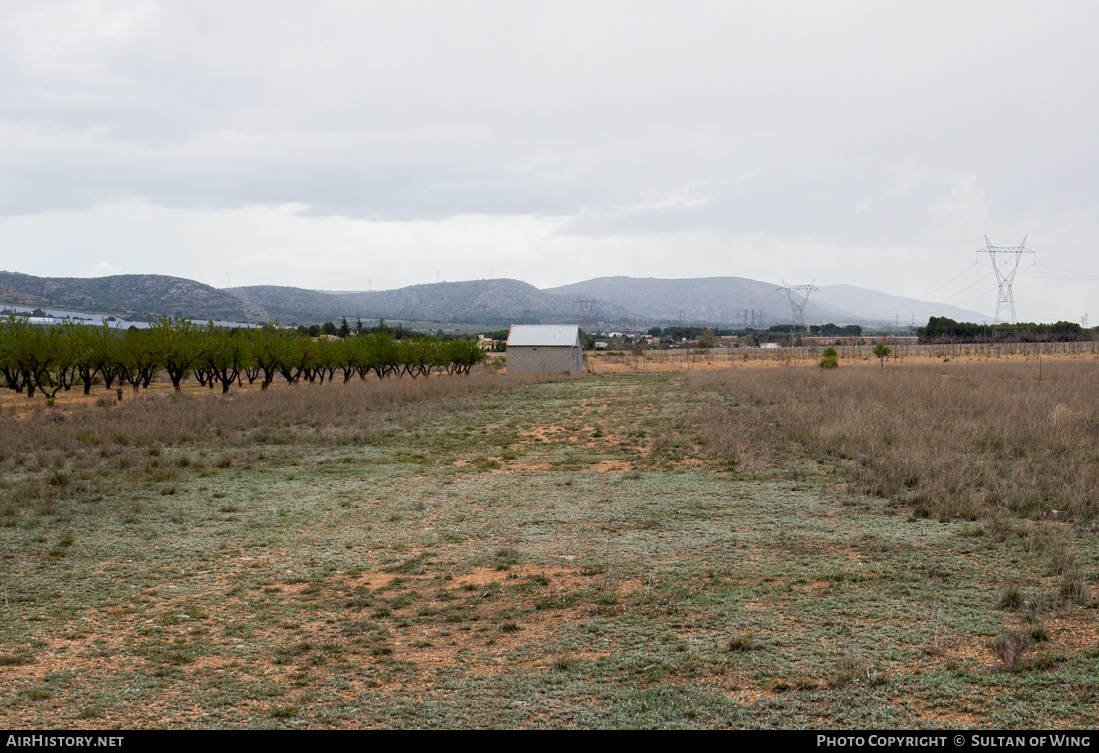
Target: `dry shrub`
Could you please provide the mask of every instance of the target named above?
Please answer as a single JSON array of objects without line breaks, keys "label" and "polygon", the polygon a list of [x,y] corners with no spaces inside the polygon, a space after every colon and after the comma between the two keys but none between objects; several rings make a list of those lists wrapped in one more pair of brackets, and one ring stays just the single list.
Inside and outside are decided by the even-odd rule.
[{"label": "dry shrub", "polygon": [[834,689],[843,688],[853,684],[860,684],[868,686],[878,686],[888,684],[890,680],[889,674],[873,666],[866,661],[849,653],[844,652],[837,659],[833,673],[825,681],[826,686]]},{"label": "dry shrub", "polygon": [[1014,632],[1000,634],[994,641],[992,646],[995,655],[1002,663],[1005,670],[1014,674],[1018,672],[1021,667],[1023,657],[1033,644],[1033,639],[1029,632]]}]

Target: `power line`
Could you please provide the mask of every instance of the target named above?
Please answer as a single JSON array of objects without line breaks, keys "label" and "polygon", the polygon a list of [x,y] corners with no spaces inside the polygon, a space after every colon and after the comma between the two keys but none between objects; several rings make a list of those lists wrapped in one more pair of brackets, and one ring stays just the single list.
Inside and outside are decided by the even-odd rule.
[{"label": "power line", "polygon": [[985,294],[984,293],[964,301],[948,303],[957,296],[973,287],[986,281],[986,277],[982,277],[957,291],[941,301],[935,302],[928,302],[923,305],[910,310],[911,313],[916,313],[938,306],[947,305],[956,308],[961,306]]},{"label": "power line", "polygon": [[[1023,269],[1020,273],[1021,275],[1043,279],[1049,279],[1067,281],[1099,281],[1099,276],[1094,275],[1087,273],[1069,271],[1043,265],[1036,262]],[[1031,273],[1032,269],[1037,271]]]},{"label": "power line", "polygon": [[957,306],[961,306],[972,301],[985,297],[996,289],[994,288],[987,288],[970,298],[955,304]]},{"label": "power line", "polygon": [[[982,277],[951,294],[946,300],[938,303],[930,303],[920,308],[928,308],[935,305],[939,305],[939,303],[945,303],[952,300],[973,287],[986,281],[986,277]],[[964,302],[950,304],[950,305],[957,306],[963,303],[975,299],[971,298]]]},{"label": "power line", "polygon": [[[911,299],[917,301],[924,301],[938,291],[970,272],[976,267],[981,265],[975,261],[974,264],[969,266],[957,275],[922,295]],[[868,316],[865,318],[874,319],[905,309],[910,309],[910,303],[903,303]],[[938,302],[929,302],[925,305],[913,310],[918,311],[945,303],[945,301]],[[979,282],[979,280],[954,293],[950,297],[966,290]]]}]

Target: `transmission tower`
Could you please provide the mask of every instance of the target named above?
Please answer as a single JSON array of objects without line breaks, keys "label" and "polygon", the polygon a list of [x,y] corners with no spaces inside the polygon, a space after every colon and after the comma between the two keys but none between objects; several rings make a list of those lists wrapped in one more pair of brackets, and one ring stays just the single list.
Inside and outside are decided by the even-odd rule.
[{"label": "transmission tower", "polygon": [[[783,279],[783,286],[775,290],[785,290],[790,303],[792,312],[792,323],[795,329],[807,330],[805,322],[804,312],[808,299],[812,292],[819,290],[813,283],[805,285],[787,285]],[[795,296],[800,295],[801,297],[800,302]]]},{"label": "transmission tower", "polygon": [[1014,278],[1021,260],[1022,254],[1027,253],[1033,254],[1033,251],[1025,247],[1026,238],[1016,247],[997,247],[992,245],[986,235],[986,248],[977,252],[989,254],[998,282],[998,293],[994,321],[994,325],[1007,321],[1003,315],[1009,316],[1011,325],[1016,325],[1016,313],[1012,286]]},{"label": "transmission tower", "polygon": [[592,311],[599,302],[598,298],[593,296],[589,297],[580,296],[576,299],[576,303],[579,307],[581,311],[584,327],[590,326]]}]

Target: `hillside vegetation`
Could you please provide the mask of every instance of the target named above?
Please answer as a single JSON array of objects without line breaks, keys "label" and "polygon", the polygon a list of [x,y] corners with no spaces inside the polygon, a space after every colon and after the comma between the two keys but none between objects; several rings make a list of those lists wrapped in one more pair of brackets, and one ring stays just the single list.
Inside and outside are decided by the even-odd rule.
[{"label": "hillside vegetation", "polygon": [[119,275],[95,278],[45,278],[9,272],[0,272],[0,303],[94,313],[135,316],[141,318],[180,315],[203,321],[208,320],[252,322],[268,319],[267,311],[223,291],[188,279],[158,275]]},{"label": "hillside vegetation", "polygon": [[[359,318],[442,323],[490,324],[574,322],[582,317],[574,297],[551,295],[519,280],[495,279],[420,285],[385,291],[335,292],[315,291],[279,286],[255,286],[226,289],[231,293],[263,307],[272,316],[284,323],[320,321],[339,321],[343,316],[353,321]],[[596,306],[592,314],[594,318],[615,321],[629,315],[624,309],[604,303]]]}]

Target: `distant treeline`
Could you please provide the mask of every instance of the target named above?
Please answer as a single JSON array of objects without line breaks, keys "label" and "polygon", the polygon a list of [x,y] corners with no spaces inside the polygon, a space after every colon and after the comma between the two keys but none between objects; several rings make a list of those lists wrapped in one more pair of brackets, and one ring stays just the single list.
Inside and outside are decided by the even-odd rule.
[{"label": "distant treeline", "polygon": [[[833,323],[828,323],[821,325],[808,325],[808,334],[815,336],[832,337],[857,337],[862,335],[862,327],[858,325],[837,325]],[[805,329],[793,324],[784,324],[770,326],[768,331],[772,333],[798,333],[805,334]]]},{"label": "distant treeline", "polygon": [[715,337],[728,336],[737,336],[741,337],[775,335],[806,334],[817,336],[861,336],[862,328],[858,325],[837,325],[832,322],[821,325],[810,325],[807,329],[791,324],[773,325],[765,329],[752,327],[744,328],[724,329],[695,326],[673,326],[662,328],[658,326],[652,328],[647,332],[654,337],[663,337],[675,340],[685,339],[690,340],[699,340],[708,335]]},{"label": "distant treeline", "polygon": [[923,343],[955,342],[961,343],[1006,342],[1070,342],[1091,340],[1091,332],[1082,328],[1078,323],[1062,321],[1051,324],[1039,323],[997,324],[993,325],[958,322],[946,317],[931,317],[927,326],[917,328],[918,342]]},{"label": "distant treeline", "polygon": [[487,357],[476,342],[466,339],[449,340],[391,330],[382,323],[377,330],[343,338],[305,333],[268,326],[251,329],[232,329],[163,318],[149,329],[112,329],[108,324],[92,327],[70,323],[48,326],[33,325],[21,316],[0,320],[0,373],[5,387],[32,397],[37,391],[52,399],[58,392],[80,384],[85,394],[98,382],[108,389],[128,384],[135,390],[146,388],[157,374],[165,371],[176,390],[191,375],[210,389],[219,384],[226,393],[233,382],[260,382],[263,389],[280,376],[288,383],[333,381],[337,374],[346,382],[356,375],[363,379],[372,372],[376,377],[429,375],[433,370],[464,374]]},{"label": "distant treeline", "polygon": [[654,326],[648,330],[649,337],[661,337],[669,339],[678,340],[685,338],[689,340],[696,340],[704,332],[709,332],[717,335],[725,330],[713,330],[704,327],[682,326],[671,326],[664,328],[658,326]]}]

